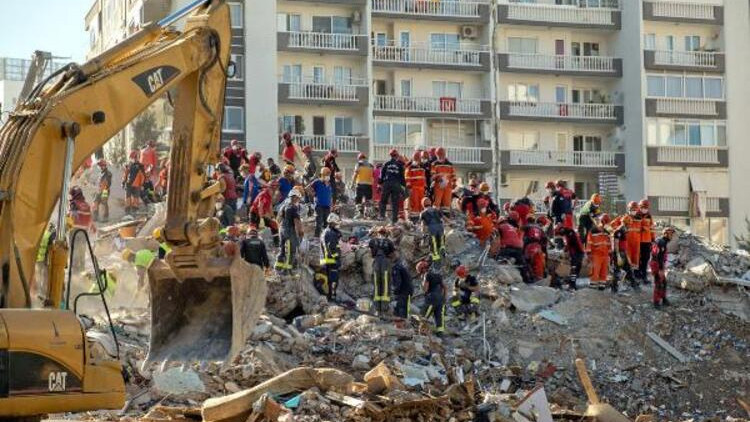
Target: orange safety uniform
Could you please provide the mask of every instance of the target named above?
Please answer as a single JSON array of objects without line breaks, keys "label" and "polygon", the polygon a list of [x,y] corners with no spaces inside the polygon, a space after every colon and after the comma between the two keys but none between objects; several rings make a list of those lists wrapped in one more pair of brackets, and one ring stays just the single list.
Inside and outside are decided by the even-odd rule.
[{"label": "orange safety uniform", "polygon": [[629,215],[623,216],[623,222],[626,226],[628,231],[626,235],[627,245],[627,255],[632,265],[637,266],[640,258],[640,252],[641,232],[642,220],[640,215],[633,216]]},{"label": "orange safety uniform", "polygon": [[431,172],[433,195],[433,207],[449,208],[451,204],[452,194],[456,181],[455,171],[454,167],[450,161],[446,159],[444,160],[436,160],[431,167]]},{"label": "orange safety uniform", "polygon": [[478,216],[469,219],[466,228],[474,233],[480,242],[480,246],[484,247],[487,241],[491,236],[494,229],[494,222],[496,219],[495,213],[484,213],[480,212]]},{"label": "orange safety uniform", "polygon": [[405,173],[406,185],[410,192],[408,205],[410,214],[419,214],[423,209],[421,201],[424,197],[426,186],[426,172],[424,167],[417,163],[411,163],[406,169]]},{"label": "orange safety uniform", "polygon": [[592,283],[606,283],[609,271],[609,267],[611,247],[611,240],[609,234],[604,231],[598,231],[594,233],[589,233],[587,243],[590,248],[590,254],[592,263],[592,267],[590,277]]}]

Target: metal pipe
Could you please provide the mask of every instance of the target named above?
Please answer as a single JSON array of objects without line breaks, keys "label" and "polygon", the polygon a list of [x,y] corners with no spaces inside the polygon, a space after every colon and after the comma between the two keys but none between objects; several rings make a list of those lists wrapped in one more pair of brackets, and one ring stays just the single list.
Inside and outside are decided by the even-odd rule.
[{"label": "metal pipe", "polygon": [[65,223],[65,219],[67,212],[67,205],[66,196],[69,190],[70,180],[72,176],[72,166],[74,147],[74,139],[70,134],[66,134],[66,140],[65,161],[63,170],[62,189],[58,206],[58,218],[57,223],[58,233],[64,233]]},{"label": "metal pipe", "polygon": [[211,2],[213,0],[195,0],[182,8],[167,16],[158,21],[157,25],[161,27],[165,27],[170,25],[176,21],[180,19],[199,7]]}]

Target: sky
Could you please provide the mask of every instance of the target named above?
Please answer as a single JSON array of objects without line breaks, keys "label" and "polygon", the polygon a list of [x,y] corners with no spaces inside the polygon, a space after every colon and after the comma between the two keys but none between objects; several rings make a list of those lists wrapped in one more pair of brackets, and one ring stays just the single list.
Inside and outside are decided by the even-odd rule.
[{"label": "sky", "polygon": [[77,62],[83,62],[88,46],[88,36],[84,24],[84,17],[95,0],[0,0],[2,7],[0,14],[0,57],[30,58],[35,50],[49,51],[54,56],[64,57]]}]

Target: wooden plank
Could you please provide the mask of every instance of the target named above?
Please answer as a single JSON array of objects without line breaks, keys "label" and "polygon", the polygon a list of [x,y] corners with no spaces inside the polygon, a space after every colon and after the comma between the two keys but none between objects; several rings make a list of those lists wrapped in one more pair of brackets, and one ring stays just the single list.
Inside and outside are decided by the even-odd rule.
[{"label": "wooden plank", "polygon": [[647,336],[652,339],[655,343],[665,350],[681,363],[684,363],[688,361],[686,357],[658,335],[652,332],[646,332]]},{"label": "wooden plank", "polygon": [[575,361],[576,369],[589,401],[589,403],[594,404],[598,404],[600,401],[597,393],[592,383],[588,373],[586,369],[585,364],[583,360],[578,357]]},{"label": "wooden plank", "polygon": [[719,277],[719,281],[723,283],[734,284],[741,286],[750,288],[750,281],[738,278],[723,277]]}]

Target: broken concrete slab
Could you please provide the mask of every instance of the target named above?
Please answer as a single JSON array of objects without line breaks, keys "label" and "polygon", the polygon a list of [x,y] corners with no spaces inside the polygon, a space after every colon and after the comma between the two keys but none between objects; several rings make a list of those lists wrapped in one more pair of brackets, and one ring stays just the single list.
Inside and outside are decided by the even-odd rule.
[{"label": "broken concrete slab", "polygon": [[536,312],[557,302],[560,298],[560,294],[559,290],[550,287],[542,286],[522,286],[511,291],[511,303],[518,311],[531,313]]},{"label": "broken concrete slab", "polygon": [[179,395],[195,393],[205,393],[206,389],[204,384],[199,375],[194,371],[190,369],[182,369],[178,367],[174,367],[164,371],[153,374],[153,385],[155,390],[161,394],[166,395]]},{"label": "broken concrete slab", "polygon": [[673,346],[656,334],[652,332],[646,332],[647,336],[652,339],[655,343],[665,350],[676,359],[683,364],[689,360],[685,356],[673,347]]},{"label": "broken concrete slab", "polygon": [[707,298],[723,313],[735,316],[747,322],[750,321],[750,295],[744,288],[740,287],[725,289],[715,287],[708,290]]}]

